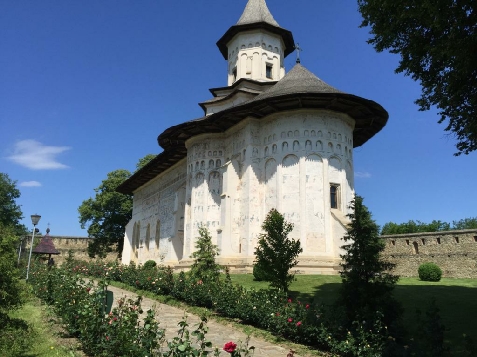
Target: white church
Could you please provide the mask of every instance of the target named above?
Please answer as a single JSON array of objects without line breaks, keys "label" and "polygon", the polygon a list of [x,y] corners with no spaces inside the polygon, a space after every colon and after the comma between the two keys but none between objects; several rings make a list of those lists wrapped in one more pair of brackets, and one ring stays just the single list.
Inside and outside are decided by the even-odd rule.
[{"label": "white church", "polygon": [[376,102],[343,92],[323,82],[298,62],[287,74],[284,67],[284,58],[295,50],[294,36],[275,21],[264,0],[249,0],[241,17],[216,43],[228,65],[227,86],[210,89],[214,97],[199,104],[204,111],[203,117],[170,127],[157,137],[163,151],[119,187],[118,192],[133,194],[133,216],[126,228],[122,258],[124,264],[154,260],[178,269],[187,269],[192,262],[190,256],[194,249],[199,227],[205,224],[220,252],[216,262],[230,267],[232,271],[251,271],[258,237],[262,232],[261,225],[270,209],[276,208],[294,227],[290,237],[300,240],[303,250],[296,269],[304,273],[335,274],[339,271],[341,238],[346,234],[348,206],[354,195],[353,149],[362,145],[385,126],[389,114]]}]

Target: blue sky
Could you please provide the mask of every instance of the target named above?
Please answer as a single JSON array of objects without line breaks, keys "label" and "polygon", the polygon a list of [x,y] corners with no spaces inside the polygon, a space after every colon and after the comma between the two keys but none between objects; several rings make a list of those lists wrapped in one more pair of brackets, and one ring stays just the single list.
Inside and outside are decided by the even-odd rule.
[{"label": "blue sky", "polygon": [[[158,135],[169,126],[200,117],[203,110],[196,104],[212,97],[207,89],[226,86],[226,63],[215,44],[228,28],[238,21],[247,0],[212,0],[74,1],[66,0],[18,1],[0,0],[0,170],[18,182],[25,225],[31,226],[30,215],[36,213],[43,215],[38,228],[45,232],[48,222],[53,235],[86,236],[86,231],[80,228],[77,209],[83,201],[94,195],[94,190],[110,171],[122,168],[133,171],[138,160],[147,154],[162,152],[156,141]],[[408,77],[393,73],[400,57],[386,53],[377,53],[365,42],[369,38],[368,29],[359,27],[361,20],[355,1],[333,0],[268,0],[269,9],[282,27],[292,31],[295,39],[303,49],[301,56],[302,64],[321,79],[340,90],[374,100],[391,114],[387,126],[366,144],[354,151],[355,187],[379,225],[389,221],[402,222],[412,219],[427,222],[438,219],[450,222],[463,218],[476,216],[477,191],[472,183],[477,175],[477,153],[454,158],[455,139],[444,132],[445,125],[439,124],[436,109],[421,113],[413,102],[420,96],[420,85]],[[285,59],[287,72],[294,65],[296,57],[294,52]]]}]

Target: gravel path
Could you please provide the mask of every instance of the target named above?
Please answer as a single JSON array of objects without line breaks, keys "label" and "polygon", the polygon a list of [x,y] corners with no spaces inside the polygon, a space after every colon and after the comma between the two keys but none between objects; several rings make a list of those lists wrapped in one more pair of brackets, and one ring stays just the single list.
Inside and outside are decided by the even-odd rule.
[{"label": "gravel path", "polygon": [[[178,328],[177,323],[181,320],[185,313],[184,311],[178,308],[163,304],[148,298],[143,298],[142,305],[143,310],[146,311],[155,306],[156,318],[160,323],[160,327],[166,329],[166,338],[169,340],[176,336]],[[223,325],[210,319],[207,324],[209,329],[206,338],[213,343],[213,346],[218,346],[220,350],[226,342],[233,341],[237,344],[237,341],[245,341],[248,335],[236,329],[230,325]],[[251,337],[249,344],[251,346],[255,346],[255,351],[254,356],[261,357],[286,357],[291,348],[286,348],[266,341],[256,337]],[[114,300],[113,307],[117,304],[118,299],[122,297],[132,298],[136,298],[138,294],[112,286],[108,286],[108,290],[113,292],[113,296]],[[186,312],[189,327],[193,327],[200,322],[200,317]],[[304,357],[295,353],[293,357]],[[222,355],[227,354],[223,351]]]}]

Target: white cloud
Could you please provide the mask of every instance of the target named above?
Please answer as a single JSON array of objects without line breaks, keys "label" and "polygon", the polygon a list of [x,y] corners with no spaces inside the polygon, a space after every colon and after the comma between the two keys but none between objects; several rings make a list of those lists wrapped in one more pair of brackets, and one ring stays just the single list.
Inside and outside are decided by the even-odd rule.
[{"label": "white cloud", "polygon": [[64,146],[47,146],[35,140],[23,140],[16,143],[13,154],[7,158],[22,166],[35,170],[62,169],[69,167],[59,162],[56,158],[56,156],[70,149],[70,147]]},{"label": "white cloud", "polygon": [[371,178],[371,174],[368,172],[355,172],[355,177],[360,178]]},{"label": "white cloud", "polygon": [[40,182],[36,181],[24,181],[26,182],[22,182],[18,185],[21,187],[40,187],[42,186]]}]

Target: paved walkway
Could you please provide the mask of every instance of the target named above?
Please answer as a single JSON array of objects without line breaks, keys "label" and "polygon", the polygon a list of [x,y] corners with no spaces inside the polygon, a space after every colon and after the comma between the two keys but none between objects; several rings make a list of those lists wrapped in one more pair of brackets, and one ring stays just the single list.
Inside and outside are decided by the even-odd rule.
[{"label": "paved walkway", "polygon": [[[178,308],[163,304],[148,298],[143,298],[142,305],[143,310],[146,311],[155,306],[156,317],[160,323],[160,327],[166,329],[166,339],[171,339],[176,336],[178,328],[177,323],[181,320],[184,315],[184,311]],[[213,346],[218,346],[220,350],[226,342],[233,341],[237,344],[237,341],[245,341],[247,336],[246,334],[234,328],[230,325],[224,325],[210,319],[207,324],[209,330],[205,338],[212,342]],[[254,356],[259,357],[286,357],[290,350],[289,348],[273,344],[262,339],[252,336],[248,346],[255,346],[255,351]],[[119,298],[125,297],[134,299],[138,294],[112,286],[108,286],[108,290],[112,291],[114,300],[113,307],[116,305]],[[186,312],[189,327],[193,327],[200,322],[200,317]],[[295,353],[293,357],[304,357]],[[227,354],[223,351],[222,355]]]}]

